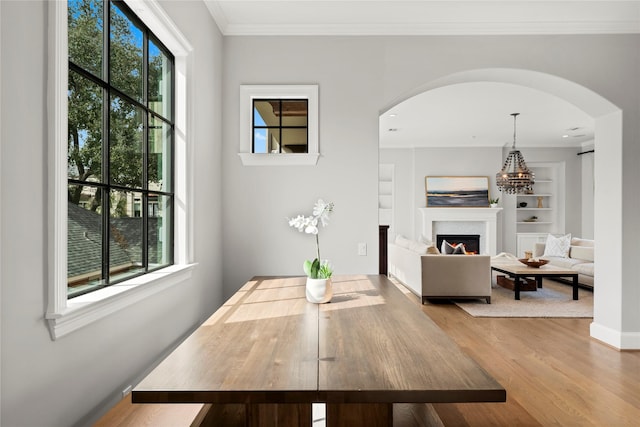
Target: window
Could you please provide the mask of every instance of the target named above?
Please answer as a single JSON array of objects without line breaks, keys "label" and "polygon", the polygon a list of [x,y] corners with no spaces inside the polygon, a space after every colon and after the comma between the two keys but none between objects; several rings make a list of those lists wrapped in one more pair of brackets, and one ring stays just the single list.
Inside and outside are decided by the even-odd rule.
[{"label": "window", "polygon": [[[192,160],[187,116],[189,69],[193,49],[156,0],[130,1],[71,0],[49,3],[49,76],[47,103],[50,142],[49,163],[49,269],[47,319],[52,339],[56,339],[97,320],[190,278],[192,273],[193,233],[190,220],[192,207],[190,172]],[[80,241],[88,248],[82,261],[86,267],[80,272],[70,259],[77,256],[71,248],[72,240]],[[91,53],[85,54],[81,46],[90,47]]]},{"label": "window", "polygon": [[123,2],[96,0],[69,0],[68,5],[68,156],[67,266],[68,296],[71,298],[173,264],[173,134],[173,56]]},{"label": "window", "polygon": [[270,153],[274,154],[285,153],[308,153],[308,99],[297,100],[293,99],[253,99],[253,153]]},{"label": "window", "polygon": [[259,86],[249,85],[242,85],[240,89],[241,103],[240,126],[240,156],[244,165],[273,165],[302,164],[315,165],[319,156],[318,145],[318,87],[314,85]]}]

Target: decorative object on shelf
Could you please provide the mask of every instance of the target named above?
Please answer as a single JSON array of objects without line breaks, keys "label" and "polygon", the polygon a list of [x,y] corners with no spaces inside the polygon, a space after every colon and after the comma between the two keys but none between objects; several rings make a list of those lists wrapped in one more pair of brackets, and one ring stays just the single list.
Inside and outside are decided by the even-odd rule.
[{"label": "decorative object on shelf", "polygon": [[535,222],[539,219],[535,216],[530,216],[532,217],[523,220],[523,222]]},{"label": "decorative object on shelf", "polygon": [[496,183],[499,189],[509,194],[514,194],[531,193],[535,182],[535,174],[528,168],[520,151],[516,149],[516,119],[519,113],[511,113],[514,118],[514,133],[512,149],[504,163],[501,171],[496,174]]},{"label": "decorative object on shelf", "polygon": [[496,208],[498,206],[499,198],[499,197],[497,198],[493,198],[489,199],[489,204],[491,208]]},{"label": "decorative object on shelf", "polygon": [[520,208],[525,208],[527,206],[527,202],[520,202],[519,205]]},{"label": "decorative object on shelf", "polygon": [[519,259],[520,262],[530,267],[537,268],[541,267],[549,262],[549,260],[534,258],[522,258],[524,259]]},{"label": "decorative object on shelf", "polygon": [[542,196],[538,196],[537,199],[537,208],[543,208],[543,198]]},{"label": "decorative object on shelf", "polygon": [[489,186],[488,177],[472,176],[427,176],[425,179],[426,203],[426,207],[489,207]]},{"label": "decorative object on shelf", "polygon": [[320,256],[319,239],[319,223],[324,227],[328,226],[329,213],[333,212],[334,206],[334,202],[326,203],[320,198],[314,206],[311,216],[298,215],[297,217],[288,220],[290,226],[295,227],[300,232],[304,232],[308,234],[314,234],[316,238],[316,257],[313,261],[309,260],[305,260],[303,267],[304,271],[307,276],[306,287],[306,297],[309,302],[316,303],[329,303],[333,295],[331,278],[333,271],[332,267],[327,260],[321,260]]}]

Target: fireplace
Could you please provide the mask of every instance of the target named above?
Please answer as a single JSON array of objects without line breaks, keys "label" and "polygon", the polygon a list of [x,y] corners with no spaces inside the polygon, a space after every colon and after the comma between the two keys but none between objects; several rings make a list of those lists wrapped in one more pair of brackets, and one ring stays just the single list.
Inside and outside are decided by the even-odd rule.
[{"label": "fireplace", "polygon": [[439,207],[435,208],[418,208],[422,218],[420,234],[430,240],[437,241],[437,234],[480,234],[481,246],[479,253],[485,255],[496,255],[498,246],[497,243],[498,238],[497,221],[498,214],[502,211],[502,208],[472,208],[468,207],[460,208],[448,208]]},{"label": "fireplace", "polygon": [[474,234],[438,234],[436,237],[437,248],[440,249],[444,240],[453,245],[460,244],[460,243],[464,244],[466,252],[471,253],[480,254],[480,235]]}]

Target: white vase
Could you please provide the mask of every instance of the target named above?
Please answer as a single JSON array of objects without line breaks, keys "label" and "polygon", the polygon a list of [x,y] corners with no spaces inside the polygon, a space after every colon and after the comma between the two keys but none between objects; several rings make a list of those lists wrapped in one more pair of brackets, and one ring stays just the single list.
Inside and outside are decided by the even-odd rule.
[{"label": "white vase", "polygon": [[490,207],[493,208],[497,208],[498,206],[498,204],[497,203],[494,203],[490,204]]},{"label": "white vase", "polygon": [[331,278],[327,279],[314,279],[307,277],[306,282],[306,298],[309,302],[318,304],[330,302],[333,295]]}]

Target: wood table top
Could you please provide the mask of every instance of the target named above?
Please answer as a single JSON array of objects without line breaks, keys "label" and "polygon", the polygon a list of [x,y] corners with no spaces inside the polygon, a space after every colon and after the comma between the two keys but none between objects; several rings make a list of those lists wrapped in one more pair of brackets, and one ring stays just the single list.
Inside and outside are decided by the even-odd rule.
[{"label": "wood table top", "polygon": [[355,275],[333,277],[334,296],[331,303],[318,305],[306,302],[303,277],[257,277],[248,282],[143,380],[132,392],[133,403],[304,403],[317,402],[342,403],[431,402],[497,402],[506,400],[505,389],[451,340],[439,327],[384,276]]},{"label": "wood table top", "polygon": [[534,275],[538,274],[553,275],[567,275],[578,274],[575,270],[568,269],[548,264],[538,267],[530,267],[517,261],[491,261],[491,268],[497,268],[512,274],[523,275]]}]

